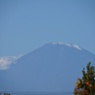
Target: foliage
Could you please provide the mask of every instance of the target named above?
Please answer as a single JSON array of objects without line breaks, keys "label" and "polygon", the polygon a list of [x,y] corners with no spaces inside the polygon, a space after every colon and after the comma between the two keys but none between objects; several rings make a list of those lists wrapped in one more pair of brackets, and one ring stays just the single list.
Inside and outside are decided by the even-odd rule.
[{"label": "foliage", "polygon": [[10,95],[12,94],[6,93],[0,93],[0,95]]},{"label": "foliage", "polygon": [[95,67],[93,66],[91,66],[91,62],[89,62],[86,67],[86,71],[85,68],[82,70],[82,75],[83,73],[82,79],[78,78],[76,84],[75,90],[74,91],[74,95],[95,95]]},{"label": "foliage", "polygon": [[12,94],[6,93],[3,94],[6,95],[10,95]]}]

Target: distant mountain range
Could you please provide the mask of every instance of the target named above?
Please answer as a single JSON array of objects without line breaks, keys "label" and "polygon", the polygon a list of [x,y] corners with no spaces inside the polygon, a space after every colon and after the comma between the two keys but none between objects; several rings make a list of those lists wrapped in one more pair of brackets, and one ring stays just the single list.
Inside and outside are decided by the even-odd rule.
[{"label": "distant mountain range", "polygon": [[41,92],[60,92],[69,91],[73,91],[75,86],[75,83],[78,77],[82,78],[82,72],[81,72],[83,68],[84,67],[86,66],[88,62],[92,62],[92,63],[95,67],[95,55],[86,50],[82,48],[77,45],[71,44],[65,44],[61,42],[57,42],[59,43],[49,43],[23,56],[17,60],[16,59],[16,63],[11,66],[8,70],[0,71],[0,90],[3,91],[22,91]]}]

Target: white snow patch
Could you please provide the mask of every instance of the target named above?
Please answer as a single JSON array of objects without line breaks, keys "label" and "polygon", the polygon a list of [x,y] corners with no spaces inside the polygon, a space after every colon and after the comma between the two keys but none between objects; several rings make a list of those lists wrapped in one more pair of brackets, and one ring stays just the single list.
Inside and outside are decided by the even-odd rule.
[{"label": "white snow patch", "polygon": [[82,50],[80,47],[80,46],[74,44],[71,46],[77,49]]},{"label": "white snow patch", "polygon": [[54,44],[65,45],[69,47],[75,48],[79,50],[81,50],[83,49],[79,46],[75,44],[72,44],[60,42],[52,42],[49,44]]},{"label": "white snow patch", "polygon": [[70,46],[68,47],[72,47],[72,45],[67,43],[64,45]]},{"label": "white snow patch", "polygon": [[52,42],[49,44],[56,44],[63,45],[65,43],[61,42]]}]

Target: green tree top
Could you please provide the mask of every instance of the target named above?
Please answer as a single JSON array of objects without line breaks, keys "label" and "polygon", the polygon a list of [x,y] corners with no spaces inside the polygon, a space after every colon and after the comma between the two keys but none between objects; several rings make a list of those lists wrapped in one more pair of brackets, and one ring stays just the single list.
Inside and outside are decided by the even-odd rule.
[{"label": "green tree top", "polygon": [[82,70],[82,73],[83,75],[81,80],[79,77],[76,83],[76,86],[74,92],[75,95],[95,95],[95,67],[91,65],[91,62],[89,62],[86,67],[86,71],[85,68]]}]

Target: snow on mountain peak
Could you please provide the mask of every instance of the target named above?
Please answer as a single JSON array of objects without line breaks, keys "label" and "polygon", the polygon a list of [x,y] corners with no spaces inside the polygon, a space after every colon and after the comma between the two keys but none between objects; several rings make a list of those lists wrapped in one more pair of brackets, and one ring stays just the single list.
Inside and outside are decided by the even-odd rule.
[{"label": "snow on mountain peak", "polygon": [[54,44],[63,45],[74,48],[79,50],[83,50],[82,49],[79,45],[67,43],[61,42],[52,42],[48,44]]},{"label": "snow on mountain peak", "polygon": [[71,46],[77,49],[82,50],[82,48],[79,48],[81,47],[75,44],[74,44]]}]

